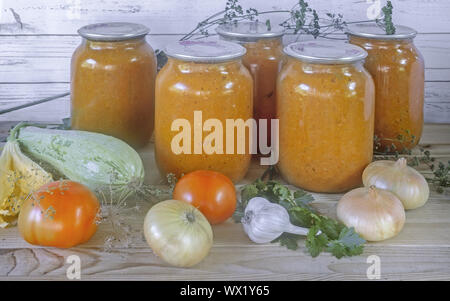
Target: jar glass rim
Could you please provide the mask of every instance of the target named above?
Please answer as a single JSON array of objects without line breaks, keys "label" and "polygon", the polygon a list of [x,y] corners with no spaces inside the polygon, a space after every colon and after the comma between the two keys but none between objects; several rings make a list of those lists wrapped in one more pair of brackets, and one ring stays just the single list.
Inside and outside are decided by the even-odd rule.
[{"label": "jar glass rim", "polygon": [[320,41],[309,41],[305,42],[298,42],[292,43],[285,47],[283,50],[286,55],[305,62],[320,64],[347,64],[362,61],[368,56],[367,52],[361,47],[347,43],[342,42]]},{"label": "jar glass rim", "polygon": [[348,26],[346,32],[348,34],[346,35],[372,39],[389,40],[414,39],[417,34],[417,31],[409,27],[401,25],[395,25],[395,34],[387,34],[382,26],[375,23],[362,23],[360,24],[353,24]]},{"label": "jar glass rim", "polygon": [[278,38],[282,37],[285,33],[285,29],[279,26],[273,27],[269,26],[265,23],[257,21],[241,21],[241,22],[221,24],[215,29],[219,36],[223,37],[227,39],[245,42],[249,42],[256,41],[262,39],[269,39]]},{"label": "jar glass rim", "polygon": [[214,41],[210,40],[200,41],[193,41],[187,40],[185,41],[178,41],[167,45],[164,51],[167,56],[173,58],[184,61],[204,63],[217,63],[235,60],[240,58],[246,54],[246,49],[239,44],[220,40]]},{"label": "jar glass rim", "polygon": [[124,22],[110,22],[108,23],[100,23],[90,24],[82,27],[78,30],[78,34],[82,37],[88,40],[95,41],[122,41],[134,39],[144,37],[149,33],[149,29],[145,26],[141,24]]}]

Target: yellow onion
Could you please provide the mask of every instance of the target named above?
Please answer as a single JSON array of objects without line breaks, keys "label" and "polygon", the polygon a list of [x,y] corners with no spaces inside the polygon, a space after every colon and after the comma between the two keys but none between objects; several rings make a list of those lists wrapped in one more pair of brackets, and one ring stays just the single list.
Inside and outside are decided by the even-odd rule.
[{"label": "yellow onion", "polygon": [[395,236],[402,230],[405,220],[405,212],[401,201],[391,192],[371,186],[371,187],[358,188],[350,191],[343,196],[338,203],[337,210],[338,219],[348,227],[354,227],[355,231],[368,241],[379,241],[391,238]]},{"label": "yellow onion", "polygon": [[175,200],[167,200],[157,204],[150,209],[147,214],[144,221],[144,235],[153,252],[170,264],[179,267],[187,267],[195,265],[208,255],[213,242],[213,233],[209,222],[201,212],[189,203]]},{"label": "yellow onion", "polygon": [[382,160],[373,162],[367,166],[363,173],[363,180],[364,186],[376,186],[377,188],[389,190],[395,194],[402,202],[405,209],[414,209],[423,206],[429,198],[429,187],[427,182],[423,176],[413,168],[407,166],[407,161],[405,158],[401,158],[396,161]]}]

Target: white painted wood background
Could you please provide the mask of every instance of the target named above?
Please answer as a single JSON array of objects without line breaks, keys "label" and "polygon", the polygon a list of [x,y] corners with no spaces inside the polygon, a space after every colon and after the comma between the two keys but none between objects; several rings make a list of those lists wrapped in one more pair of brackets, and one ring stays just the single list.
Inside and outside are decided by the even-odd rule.
[{"label": "white painted wood background", "polygon": [[[195,27],[197,23],[206,17],[225,8],[225,0],[129,0],[125,1],[113,0],[0,0],[0,109],[6,108],[63,92],[69,91],[69,64],[72,53],[81,40],[75,31],[81,26],[96,22],[123,21],[138,22],[146,25],[152,30],[147,40],[155,49],[163,47],[167,43],[178,39]],[[419,33],[416,39],[416,44],[424,55],[426,63],[425,122],[450,123],[450,0],[393,0],[394,8],[394,22],[414,27]],[[0,121],[17,120],[36,120],[56,122],[69,115],[69,97],[0,116]],[[366,12],[373,0],[309,0],[310,4],[321,13],[327,12],[342,13],[347,21],[367,20]],[[297,0],[240,0],[243,7],[253,7],[261,11],[272,9],[290,9]],[[283,16],[271,16],[274,25]],[[262,16],[260,20],[265,20],[267,16]]]}]

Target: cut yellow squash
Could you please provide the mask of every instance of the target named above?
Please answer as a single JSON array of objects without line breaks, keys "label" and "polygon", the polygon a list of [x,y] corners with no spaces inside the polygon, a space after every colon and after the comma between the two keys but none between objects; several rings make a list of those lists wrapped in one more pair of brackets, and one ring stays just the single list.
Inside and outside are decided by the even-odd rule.
[{"label": "cut yellow squash", "polygon": [[14,138],[10,138],[4,146],[0,156],[0,227],[3,228],[14,223],[20,210],[23,201],[35,190],[47,183],[52,181],[52,176],[36,163],[22,153],[18,143]]}]

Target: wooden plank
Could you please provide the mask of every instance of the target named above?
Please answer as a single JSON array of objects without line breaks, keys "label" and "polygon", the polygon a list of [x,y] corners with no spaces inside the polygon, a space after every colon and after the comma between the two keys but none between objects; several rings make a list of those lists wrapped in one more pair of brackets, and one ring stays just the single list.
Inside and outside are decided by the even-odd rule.
[{"label": "wooden plank", "polygon": [[[79,36],[0,36],[0,83],[23,82],[69,82],[69,77],[70,59],[73,52],[80,42]],[[426,81],[450,81],[450,34],[427,34],[417,36],[417,46],[423,54],[426,62]],[[169,43],[177,40],[182,36],[176,35],[149,35],[147,39],[154,49],[162,49]],[[292,37],[286,37],[286,41],[292,40]],[[310,37],[306,37],[303,39],[310,39]]]},{"label": "wooden plank", "polygon": [[425,81],[438,82],[450,82],[450,69],[446,68],[425,68]]},{"label": "wooden plank", "polygon": [[[425,103],[424,114],[424,118],[425,122],[432,123],[449,123],[450,121],[450,101],[446,101],[448,102],[434,103]],[[428,101],[428,98],[426,98],[426,101]]]},{"label": "wooden plank", "polygon": [[[189,1],[169,0],[157,0],[153,1],[135,0],[120,2],[112,0],[96,1],[62,0],[49,2],[44,0],[36,0],[32,2],[25,0],[5,0],[0,18],[0,33],[5,34],[74,34],[79,27],[86,24],[97,22],[120,21],[131,21],[145,24],[155,33],[186,33],[199,22],[209,16],[224,9],[225,0],[221,1],[193,0]],[[449,32],[450,21],[446,14],[450,9],[450,3],[445,0],[424,1],[420,0],[394,1],[394,21],[398,24],[409,25],[424,33]],[[323,0],[321,1],[309,1],[312,7],[317,9],[320,14],[327,12],[343,13],[347,21],[368,20],[367,12],[371,4],[366,1],[354,0]],[[261,11],[272,9],[290,9],[296,2],[292,0],[264,1],[251,0],[240,0],[244,8],[254,7]],[[279,23],[286,15],[270,16],[273,24]],[[17,22],[10,8],[20,17],[21,23]],[[262,20],[266,20],[266,16],[261,16]]]},{"label": "wooden plank", "polygon": [[[0,58],[20,58],[29,57],[44,58],[70,58],[74,50],[80,43],[81,39],[78,35],[58,36],[44,36],[35,35],[31,36],[0,36]],[[450,34],[419,34],[414,41],[416,45],[424,56],[428,68],[450,69]],[[176,41],[180,39],[183,35],[158,35],[148,34],[147,39],[148,43],[155,49],[163,49],[168,43]],[[286,44],[297,40],[296,36],[290,35],[285,37],[284,42]],[[300,40],[312,40],[311,36],[301,36]],[[336,35],[340,38],[345,39],[345,35]]]},{"label": "wooden plank", "polygon": [[[419,209],[407,211],[406,216],[406,223],[401,233],[393,239],[374,243],[369,245],[384,246],[424,246],[433,245],[450,247],[450,234],[448,230],[450,223],[450,208],[448,195],[432,192],[431,196],[426,205]],[[222,224],[214,226],[215,246],[234,248],[239,247],[252,247],[253,245],[246,236],[241,225],[230,220]],[[147,246],[142,234],[142,226],[145,214],[151,208],[150,204],[143,202],[138,202],[140,210],[127,210],[119,211],[123,215],[123,220],[129,228],[128,236],[130,247],[137,249],[145,249]],[[107,219],[105,222],[100,224],[98,231],[92,239],[80,247],[90,249],[107,249],[105,241],[111,234],[121,238],[123,234],[120,229],[115,231]],[[16,226],[0,230],[0,236],[3,241],[0,245],[0,249],[15,249],[28,248],[33,247],[22,239]],[[314,207],[324,214],[331,217],[336,218],[336,206],[342,194],[313,194],[315,200]],[[120,249],[125,248],[119,243],[114,245]],[[131,209],[134,205],[133,201],[128,201]],[[151,170],[148,164],[146,164],[146,170]],[[251,174],[245,178],[250,179]],[[277,245],[268,244],[273,247]],[[262,172],[257,175],[262,176]]]},{"label": "wooden plank", "polygon": [[21,104],[33,101],[54,95],[61,94],[70,90],[70,85],[67,81],[67,83],[21,83],[5,84],[1,84],[0,93],[0,105],[2,109],[9,105],[9,106]]},{"label": "wooden plank", "polygon": [[443,144],[441,143],[449,144],[450,140],[450,124],[426,124],[423,131],[422,138],[420,142],[425,145],[430,144]]},{"label": "wooden plank", "polygon": [[[80,36],[76,35],[72,35],[62,36],[56,35],[44,36],[34,35],[32,36],[0,36],[1,45],[0,46],[0,57],[5,58],[21,58],[25,57],[48,58],[71,58],[74,51],[80,44],[81,40]],[[164,48],[166,44],[180,39],[183,35],[155,35],[149,34],[146,38],[148,43],[152,46],[153,49],[159,49]],[[443,35],[450,40],[450,35]]]},{"label": "wooden plank", "polygon": [[[58,57],[53,58],[39,57],[8,58],[0,57],[0,84],[9,83],[24,82],[28,83],[39,82],[54,82],[58,83],[65,82],[69,82],[70,78],[70,58]],[[433,81],[444,82],[450,85],[450,68],[439,69],[437,68],[426,68],[425,73],[425,77],[426,81]]]},{"label": "wooden plank", "polygon": [[[0,110],[50,96],[59,94],[70,90],[69,83],[23,83],[25,84],[16,83],[6,84],[4,83],[0,85]],[[57,100],[12,112],[0,116],[0,121],[13,121],[22,120],[37,121],[56,122],[62,119],[70,116],[70,104],[69,97],[65,97]],[[425,92],[425,122],[434,123],[450,123],[450,82],[427,82]]]},{"label": "wooden plank", "polygon": [[[15,120],[28,121],[35,122],[40,121],[48,123],[61,123],[61,120],[64,118],[70,117],[70,100],[68,96],[62,98],[19,110],[0,115],[0,121],[10,121]],[[11,102],[6,106],[0,105],[0,107],[11,107]],[[20,104],[23,102],[16,102],[13,104]]]},{"label": "wooden plank", "polygon": [[[438,194],[432,190],[430,198],[426,205],[418,209],[406,211],[406,223],[401,233],[394,238],[386,241],[366,244],[365,251],[363,255],[339,260],[327,254],[323,254],[315,259],[306,254],[303,246],[297,251],[288,250],[276,244],[257,245],[250,242],[243,231],[242,225],[229,221],[213,227],[215,241],[210,253],[206,259],[196,266],[188,269],[171,267],[154,255],[142,236],[142,222],[150,204],[138,200],[139,209],[124,211],[121,215],[129,228],[129,245],[118,244],[110,248],[105,248],[105,239],[112,234],[122,234],[113,230],[110,223],[106,222],[101,223],[98,231],[89,242],[70,249],[61,249],[32,246],[25,242],[20,236],[17,228],[0,229],[0,280],[65,280],[68,266],[65,260],[69,255],[78,255],[81,259],[81,276],[83,280],[257,280],[366,280],[367,268],[371,265],[366,262],[369,255],[378,255],[381,262],[381,280],[450,280],[450,231],[450,206],[448,194]],[[425,125],[423,144],[443,156],[450,157],[450,124],[444,125]],[[315,199],[314,206],[323,214],[335,217],[335,207],[342,194],[314,194]],[[160,182],[153,157],[153,148],[151,144],[139,151],[149,174],[145,182],[156,184]],[[264,169],[254,161],[245,181],[249,182],[260,176]],[[11,123],[1,122],[0,133],[11,126]],[[129,207],[135,206],[130,202]]]},{"label": "wooden plank", "polygon": [[[60,99],[51,101],[50,102],[19,110],[0,115],[0,121],[10,121],[19,120],[34,121],[57,122],[61,121],[64,118],[70,117],[70,100],[68,96]],[[427,98],[424,109],[425,118],[425,122],[432,123],[450,123],[450,101],[446,102],[440,102],[434,103],[432,99]],[[20,99],[14,98],[19,101],[11,102],[7,99],[5,100],[0,97],[0,109],[7,108],[29,102],[30,101],[23,101]],[[36,96],[44,93],[38,93],[33,97],[28,96],[24,99],[40,99]]]},{"label": "wooden plank", "polygon": [[381,263],[381,280],[450,280],[450,248],[437,246],[419,247],[382,247],[369,245],[362,256],[342,259],[338,260],[326,254],[313,259],[302,250],[292,251],[273,245],[250,245],[246,247],[230,247],[213,246],[209,255],[204,261],[192,268],[175,268],[164,263],[151,252],[149,248],[117,250],[113,252],[102,252],[98,250],[86,248],[58,249],[30,248],[0,250],[0,280],[67,280],[66,271],[69,266],[64,260],[71,255],[78,255],[81,260],[81,280],[254,280],[367,280],[367,270],[370,265],[366,261],[369,255],[378,255]]},{"label": "wooden plank", "polygon": [[[70,117],[70,100],[68,96],[60,99],[51,101],[47,103],[41,104],[0,115],[0,121],[12,121],[17,120],[50,122],[52,123],[59,122],[64,118]],[[450,123],[450,102],[436,103],[428,103],[428,98],[426,101],[424,115],[425,113],[425,122],[432,123]],[[0,108],[7,108],[25,103],[29,101],[5,102],[0,102]]]},{"label": "wooden plank", "polygon": [[[108,224],[101,224],[98,232],[88,243],[67,250],[52,248],[32,247],[20,238],[16,228],[4,229],[1,234],[2,242],[0,249],[0,278],[7,275],[9,279],[64,279],[66,269],[65,258],[71,255],[78,255],[82,260],[82,279],[148,279],[159,280],[234,279],[239,272],[239,279],[278,280],[323,279],[354,279],[364,280],[367,267],[366,258],[370,255],[378,255],[382,261],[383,279],[398,280],[448,279],[450,270],[450,234],[446,230],[450,224],[448,216],[449,212],[448,197],[434,194],[423,208],[407,212],[407,222],[403,230],[396,238],[383,242],[367,244],[364,255],[338,260],[325,253],[314,259],[305,254],[304,246],[297,251],[290,251],[275,244],[255,245],[250,242],[243,232],[241,225],[229,221],[221,225],[214,226],[215,242],[210,254],[203,262],[191,269],[185,269],[170,267],[155,256],[147,246],[140,232],[143,215],[149,207],[144,205],[136,215],[129,215],[129,225],[135,235],[130,248],[119,247],[110,251],[104,250],[104,238],[112,232]],[[315,195],[321,212],[333,216],[336,202],[341,195]]]}]

